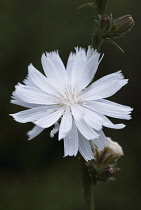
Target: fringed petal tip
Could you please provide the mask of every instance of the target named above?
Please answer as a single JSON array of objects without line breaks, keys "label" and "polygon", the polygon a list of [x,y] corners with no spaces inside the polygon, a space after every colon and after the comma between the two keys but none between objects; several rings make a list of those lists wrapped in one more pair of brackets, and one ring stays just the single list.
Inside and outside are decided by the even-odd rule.
[{"label": "fringed petal tip", "polygon": [[78,153],[78,152],[74,154],[64,154],[63,158],[68,157],[74,157],[72,156],[76,157]]},{"label": "fringed petal tip", "polygon": [[32,128],[34,129],[31,129],[31,130],[27,132],[28,140],[29,142],[31,140],[40,134],[40,133],[45,129],[40,127],[36,125]]}]

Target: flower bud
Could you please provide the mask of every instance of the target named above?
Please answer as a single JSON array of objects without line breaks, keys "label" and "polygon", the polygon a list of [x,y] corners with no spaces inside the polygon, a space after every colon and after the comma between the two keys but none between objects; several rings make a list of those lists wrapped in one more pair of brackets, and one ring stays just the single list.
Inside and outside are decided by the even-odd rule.
[{"label": "flower bud", "polygon": [[87,163],[87,167],[91,177],[95,180],[100,181],[108,181],[113,180],[115,174],[117,170],[116,165],[118,161],[119,158],[123,155],[123,151],[121,146],[116,142],[112,141],[111,139],[107,137],[107,140],[109,144],[102,150],[98,149],[94,144],[92,140],[91,143],[91,147],[93,151],[95,158],[95,159],[88,162]]},{"label": "flower bud", "polygon": [[97,148],[92,144],[92,148],[94,152],[94,155],[97,161],[97,165],[98,163],[99,167],[103,167],[110,164],[115,164],[122,155],[123,157],[123,152],[122,148],[118,143],[113,141],[109,138],[107,137],[108,142],[109,142],[108,146],[103,149],[105,150],[102,150],[102,151]]},{"label": "flower bud", "polygon": [[108,153],[111,153],[109,154],[114,155],[118,157],[118,158],[124,155],[122,148],[117,142],[113,141],[109,138],[107,138],[109,142],[109,144],[106,148]]},{"label": "flower bud", "polygon": [[113,25],[112,30],[113,34],[118,35],[120,35],[126,33],[128,31],[134,26],[135,22],[132,17],[131,15],[125,15],[117,19],[113,20]]},{"label": "flower bud", "polygon": [[113,141],[109,138],[107,138],[109,142],[109,145],[106,147],[105,148],[102,152],[101,150],[101,154],[99,159],[99,163],[103,165],[104,163],[104,165],[107,164],[112,164],[116,163],[121,156],[123,156],[123,152],[122,148],[118,143]]},{"label": "flower bud", "polygon": [[108,15],[104,15],[100,17],[100,27],[103,33],[104,32],[109,31],[109,29],[111,21],[111,17]]}]

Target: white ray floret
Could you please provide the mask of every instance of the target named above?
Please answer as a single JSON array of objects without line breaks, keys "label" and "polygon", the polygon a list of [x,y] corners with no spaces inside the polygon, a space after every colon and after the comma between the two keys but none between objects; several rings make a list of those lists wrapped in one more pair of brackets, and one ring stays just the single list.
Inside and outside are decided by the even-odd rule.
[{"label": "white ray floret", "polygon": [[28,132],[29,140],[30,140],[37,136],[46,128],[55,125],[49,136],[53,137],[58,131],[58,140],[64,139],[64,156],[76,156],[79,151],[86,161],[90,160],[94,158],[91,146],[92,141],[101,151],[109,143],[102,130],[103,126],[116,129],[120,129],[126,126],[122,124],[113,124],[106,116],[110,117],[129,120],[132,108],[112,102],[106,99],[107,98],[113,95],[125,85],[129,81],[123,77],[121,71],[107,75],[89,85],[93,79],[97,70],[99,64],[102,58],[100,60],[100,54],[89,47],[87,51],[81,48],[76,48],[76,52],[70,54],[68,60],[66,69],[57,51],[43,54],[41,60],[45,75],[41,73],[31,64],[29,65],[27,78],[23,82],[23,84],[18,83],[15,87],[15,91],[13,93],[11,103],[19,105],[29,109],[10,115],[17,121],[22,123],[31,122],[35,125],[33,129]]}]

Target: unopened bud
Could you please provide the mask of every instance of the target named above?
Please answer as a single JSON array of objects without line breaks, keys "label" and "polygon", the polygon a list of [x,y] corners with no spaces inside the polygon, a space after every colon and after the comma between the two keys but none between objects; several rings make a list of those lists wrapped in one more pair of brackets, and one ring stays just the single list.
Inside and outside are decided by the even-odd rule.
[{"label": "unopened bud", "polygon": [[109,30],[110,25],[111,21],[111,17],[108,15],[103,15],[102,17],[101,15],[100,22],[100,27],[103,32],[105,32]]},{"label": "unopened bud", "polygon": [[107,137],[107,143],[108,145],[102,150],[99,149],[95,146],[93,142],[91,142],[91,145],[95,159],[91,161],[89,161],[87,166],[92,177],[98,181],[102,181],[113,180],[113,176],[114,176],[117,169],[116,170],[116,165],[118,161],[119,158],[123,155],[123,151],[121,146],[116,142],[112,141],[111,139]]},{"label": "unopened bud", "polygon": [[128,31],[134,26],[135,22],[132,17],[131,15],[126,15],[124,16],[123,16],[117,19],[113,20],[113,26],[112,30],[113,34],[117,35],[115,34],[120,35],[126,33]]},{"label": "unopened bud", "polygon": [[109,164],[113,164],[118,161],[119,158],[124,155],[122,148],[118,143],[113,141],[109,138],[107,137],[108,142],[109,142],[108,146],[105,147],[102,151],[95,147],[93,144],[91,145],[94,152],[94,155],[97,161],[98,165],[103,167],[105,165]]},{"label": "unopened bud", "polygon": [[111,154],[109,155],[114,155],[118,157],[118,158],[124,155],[122,147],[116,142],[111,140],[110,138],[107,138],[109,142],[109,145],[105,148],[107,149],[107,153]]},{"label": "unopened bud", "polygon": [[105,148],[103,152],[101,152],[101,155],[99,159],[99,162],[103,164],[112,164],[118,161],[119,158],[124,155],[122,148],[118,143],[113,141],[109,138],[106,139],[109,141],[109,145],[106,147]]}]

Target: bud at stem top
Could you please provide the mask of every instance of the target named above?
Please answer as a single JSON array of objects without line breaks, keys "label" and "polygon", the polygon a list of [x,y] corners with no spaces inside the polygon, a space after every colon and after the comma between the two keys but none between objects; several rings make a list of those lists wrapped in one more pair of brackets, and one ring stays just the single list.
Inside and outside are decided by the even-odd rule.
[{"label": "bud at stem top", "polygon": [[133,27],[135,22],[134,21],[131,15],[125,15],[117,19],[113,20],[113,25],[112,30],[113,34],[117,34],[117,35],[119,34],[120,35],[127,32],[128,31]]}]

